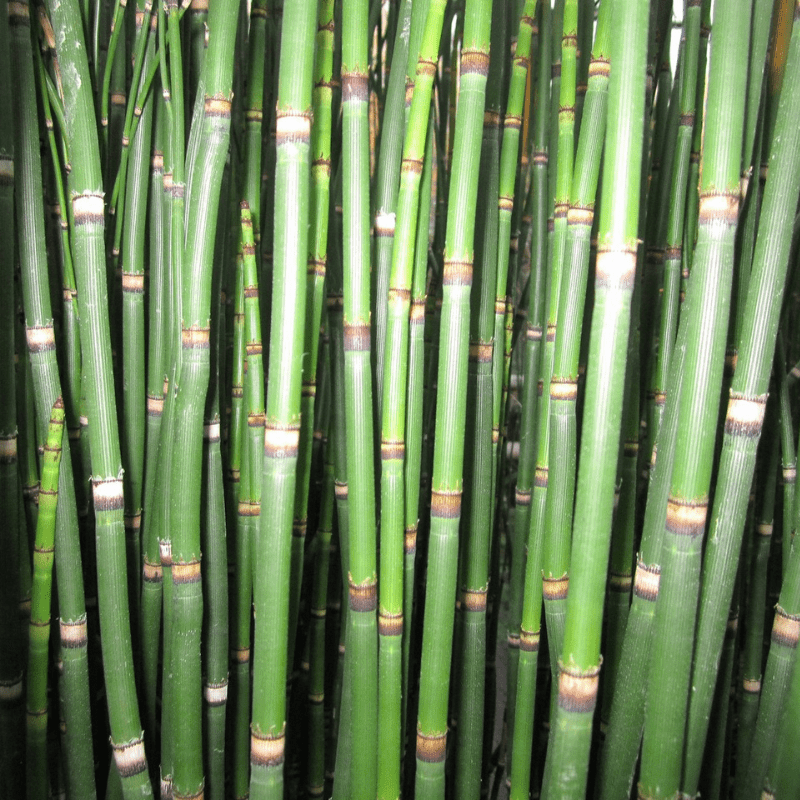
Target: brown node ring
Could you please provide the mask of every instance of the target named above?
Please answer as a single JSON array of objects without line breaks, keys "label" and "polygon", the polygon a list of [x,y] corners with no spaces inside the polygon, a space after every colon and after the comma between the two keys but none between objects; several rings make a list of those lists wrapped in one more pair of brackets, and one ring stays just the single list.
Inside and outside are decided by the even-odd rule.
[{"label": "brown node ring", "polygon": [[147,765],[143,741],[140,737],[129,742],[118,744],[111,741],[115,764],[121,778],[132,777],[146,771]]},{"label": "brown node ring", "polygon": [[416,756],[418,760],[427,763],[440,763],[445,760],[446,750],[446,743],[447,733],[426,735],[418,727],[416,739]]},{"label": "brown node ring", "polygon": [[354,583],[351,577],[349,580],[348,595],[349,607],[353,611],[365,613],[374,612],[377,607],[377,584],[374,579],[365,582],[361,584]]},{"label": "brown node ring", "polygon": [[251,736],[250,759],[251,765],[267,767],[280,765],[284,762],[285,742],[285,729],[275,736],[258,733],[251,728]]},{"label": "brown node ring", "polygon": [[460,518],[461,512],[461,500],[462,494],[460,490],[448,491],[441,491],[433,490],[431,496],[431,516],[440,518],[451,519],[456,519]]},{"label": "brown node ring", "polygon": [[771,636],[772,641],[779,645],[792,649],[796,649],[800,638],[800,615],[787,613],[780,605],[777,605]]},{"label": "brown node ring", "polygon": [[602,656],[598,665],[585,670],[575,667],[568,667],[559,661],[558,705],[565,711],[576,713],[591,713],[595,708],[599,683],[599,677],[602,661]]},{"label": "brown node ring", "polygon": [[657,599],[659,592],[661,567],[657,565],[646,565],[643,561],[638,561],[634,581],[634,591],[635,595],[644,600],[653,602]]},{"label": "brown node ring", "polygon": [[568,597],[569,581],[569,577],[566,575],[557,577],[543,577],[543,596],[545,600],[564,600]]}]

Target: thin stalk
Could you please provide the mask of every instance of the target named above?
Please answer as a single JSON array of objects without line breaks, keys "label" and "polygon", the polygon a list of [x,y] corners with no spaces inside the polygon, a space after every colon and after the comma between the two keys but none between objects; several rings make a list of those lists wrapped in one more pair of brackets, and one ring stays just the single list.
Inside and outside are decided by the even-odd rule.
[{"label": "thin stalk", "polygon": [[[545,70],[549,71],[549,49],[543,45],[548,41],[545,13],[549,16],[549,5],[539,4],[539,18],[542,33],[539,51],[539,82],[534,110],[534,146],[532,184],[530,192],[532,242],[531,247],[531,279],[525,345],[525,362],[520,435],[520,452],[515,493],[515,540],[512,551],[512,570],[524,567],[516,591],[522,594],[520,624],[512,638],[509,634],[509,658],[516,652],[518,661],[515,694],[508,692],[507,721],[510,751],[506,758],[513,800],[527,800],[531,768],[530,754],[533,742],[536,679],[541,632],[542,585],[541,576],[542,539],[540,535],[544,506],[540,501],[535,505],[538,515],[534,521],[531,514],[531,494],[538,435],[537,426],[537,408],[542,384],[538,381],[542,348],[545,306],[546,209],[547,151],[543,147],[547,140],[546,111],[548,104]],[[518,646],[512,649],[512,640]]]},{"label": "thin stalk", "polygon": [[[22,531],[21,497],[18,471],[17,380],[15,365],[15,293],[11,288],[14,282],[15,249],[14,218],[14,128],[12,114],[4,114],[0,120],[0,215],[8,225],[0,247],[0,284],[10,289],[0,293],[0,384],[5,387],[0,409],[0,517],[4,520],[0,549],[7,555],[0,564],[0,616],[5,622],[0,629],[0,782],[13,797],[23,794],[23,775],[18,766],[22,759],[23,725],[23,687],[22,630],[19,624],[18,609],[20,581],[19,568],[23,552],[27,555],[27,544],[20,535]],[[0,108],[12,108],[12,80],[10,52],[8,2],[0,2]]]},{"label": "thin stalk", "polygon": [[[251,454],[246,444],[248,428],[244,404],[244,384],[246,380],[245,336],[244,329],[244,270],[241,249],[236,258],[233,327],[232,408],[229,456],[232,503],[235,509],[235,539],[232,552],[234,563],[234,588],[231,598],[230,645],[232,677],[232,704],[229,767],[233,774],[232,781],[234,797],[243,797],[247,795],[250,779],[249,754],[249,729],[251,698],[251,636],[252,614],[253,561],[260,506],[252,502],[251,494],[255,485],[260,482],[260,470],[252,462]],[[241,223],[236,227],[241,231]]]},{"label": "thin stalk", "polygon": [[144,504],[142,524],[142,594],[140,602],[141,619],[139,626],[141,633],[143,704],[147,745],[154,747],[157,724],[157,685],[163,573],[161,567],[159,549],[161,519],[155,505],[159,451],[165,447],[160,437],[166,390],[165,380],[168,337],[168,260],[164,235],[163,210],[163,150],[166,119],[163,108],[157,107],[150,171],[149,212],[150,231],[148,253],[150,276],[148,300],[149,328],[147,374]]},{"label": "thin stalk", "polygon": [[430,4],[420,47],[402,155],[399,194],[396,203],[396,220],[393,228],[391,269],[389,274],[386,316],[386,341],[383,350],[383,391],[381,432],[381,572],[379,623],[379,767],[379,792],[381,797],[396,798],[400,791],[400,762],[402,754],[401,710],[403,611],[403,547],[405,533],[404,486],[405,435],[409,340],[411,321],[411,287],[415,262],[415,248],[419,215],[420,191],[436,62],[441,36],[446,3],[436,0]]},{"label": "thin stalk", "polygon": [[[655,442],[663,411],[669,368],[675,341],[679,308],[680,275],[685,214],[685,202],[689,173],[691,148],[695,124],[700,34],[701,5],[686,3],[682,36],[683,45],[681,63],[677,139],[672,160],[671,193],[667,203],[666,232],[661,303],[659,318],[658,345],[653,392],[655,415],[648,429],[649,442]],[[643,457],[649,460],[651,453],[644,452]]]},{"label": "thin stalk", "polygon": [[[341,614],[333,716],[331,751],[335,752],[333,798],[349,798],[352,779],[350,758],[352,742],[349,720],[352,702],[352,675],[346,655],[348,623],[349,563],[349,494],[347,466],[343,318],[341,255],[334,246],[331,251],[327,308],[331,339],[329,354],[333,391],[333,427],[332,434],[334,461],[335,494],[338,526],[341,576]],[[340,218],[341,205],[340,200],[334,217],[336,234],[341,233]],[[333,242],[340,242],[340,236],[334,235]],[[339,191],[342,184],[337,180]]]},{"label": "thin stalk", "polygon": [[[800,633],[798,622],[800,615],[800,547],[793,547],[774,617],[760,705],[748,761],[744,765],[733,797],[738,798],[758,798],[770,763],[770,755],[775,748],[786,708],[786,702],[796,665],[797,644]],[[784,89],[790,85],[785,82]]]},{"label": "thin stalk", "polygon": [[344,321],[345,395],[350,526],[347,652],[345,656],[352,669],[352,709],[349,722],[351,739],[359,744],[352,751],[352,798],[375,797],[377,780],[377,587],[375,538],[374,447],[372,418],[373,396],[370,357],[369,211],[368,100],[367,3],[360,0],[344,4],[342,34],[342,129]]},{"label": "thin stalk", "polygon": [[[514,743],[517,683],[517,670],[520,658],[519,643],[523,598],[523,587],[528,586],[525,576],[526,550],[529,546],[532,510],[544,504],[546,489],[541,480],[534,480],[535,463],[540,452],[539,427],[543,412],[539,400],[541,389],[543,322],[542,316],[550,280],[550,271],[544,266],[547,254],[548,176],[548,121],[550,69],[551,11],[548,3],[538,5],[539,37],[535,101],[533,115],[533,161],[530,196],[532,207],[531,273],[542,276],[539,291],[530,296],[529,311],[535,315],[530,317],[526,335],[528,355],[536,360],[534,372],[526,372],[526,387],[523,391],[523,411],[515,501],[514,536],[511,545],[511,570],[509,582],[509,612],[507,630],[507,721],[509,740]],[[532,629],[533,618],[527,618],[524,628],[530,632],[538,629],[538,622]],[[535,600],[529,608],[538,606]],[[502,310],[505,311],[505,295]],[[536,576],[541,572],[537,566]]]},{"label": "thin stalk", "polygon": [[465,11],[459,101],[456,117],[452,173],[449,186],[447,231],[442,274],[443,297],[441,317],[442,336],[438,372],[438,385],[441,391],[437,400],[431,507],[431,523],[428,560],[429,568],[423,635],[416,748],[416,798],[444,798],[447,716],[458,550],[458,532],[460,523],[466,414],[466,385],[469,343],[469,298],[473,275],[473,246],[482,124],[488,71],[491,24],[491,4],[482,0],[468,0]]},{"label": "thin stalk", "polygon": [[323,443],[325,450],[325,457],[320,514],[317,529],[316,547],[311,605],[310,654],[310,669],[308,690],[309,716],[309,764],[306,785],[309,798],[323,797],[325,785],[325,730],[326,634],[329,572],[334,509],[334,477],[333,458],[326,436]]},{"label": "thin stalk", "polygon": [[29,634],[26,697],[27,716],[26,745],[27,796],[32,799],[44,797],[48,794],[47,745],[48,702],[48,655],[50,635],[50,617],[52,578],[55,544],[55,524],[60,466],[64,433],[64,413],[63,400],[59,397],[53,406],[44,447],[38,517],[33,558],[33,580]]},{"label": "thin stalk", "polygon": [[314,74],[311,169],[312,197],[309,212],[309,250],[306,271],[306,309],[301,404],[301,422],[295,502],[292,531],[292,566],[289,631],[289,664],[293,662],[300,604],[305,542],[308,522],[310,485],[312,478],[313,431],[316,402],[320,328],[325,300],[325,279],[327,256],[331,168],[333,43],[334,10],[332,0],[325,0],[319,7]]},{"label": "thin stalk", "polygon": [[746,542],[741,567],[748,570],[747,592],[741,676],[742,681],[737,718],[739,728],[736,745],[737,763],[745,764],[750,752],[760,698],[761,689],[767,592],[767,575],[773,528],[775,497],[777,485],[777,464],[779,440],[775,436],[768,446],[766,456],[762,455],[763,466],[767,471],[759,504],[759,512],[756,524],[751,526],[746,523],[744,532],[751,537],[750,542]]},{"label": "thin stalk", "polygon": [[[150,159],[155,104],[151,101],[146,104],[133,141],[130,172],[126,185],[126,200],[127,216],[124,228],[122,263],[122,311],[123,372],[122,425],[125,504],[125,521],[129,574],[134,577],[130,582],[129,601],[133,619],[134,645],[137,655],[141,647],[140,608],[141,532],[145,459],[146,418],[145,323],[145,280],[146,220],[148,208],[148,163]],[[149,26],[150,14],[144,0],[139,0],[136,18],[139,36],[146,39],[145,22]],[[155,48],[152,40],[147,52],[149,61],[155,61]]]},{"label": "thin stalk", "polygon": [[[565,339],[561,346],[572,345],[575,363],[571,370],[556,369],[555,352],[549,365],[553,372],[541,375],[550,394],[548,450],[546,463],[537,463],[537,468],[548,468],[548,476],[543,563],[543,593],[548,637],[551,672],[556,675],[563,641],[567,595],[569,587],[570,536],[576,465],[572,454],[577,450],[571,441],[575,434],[567,430],[563,412],[557,415],[552,397],[569,401],[574,396],[577,401],[577,338],[567,330],[563,335],[564,319],[565,254],[571,189],[573,178],[575,127],[575,96],[577,61],[578,0],[566,0],[564,6],[558,120],[558,149],[554,204],[554,223],[550,265],[552,280],[547,329],[548,342]],[[580,307],[573,317],[573,329],[578,327],[583,315]],[[583,221],[584,238],[588,240],[591,222],[587,219]],[[599,173],[599,158],[591,174]]]},{"label": "thin stalk", "polygon": [[609,88],[605,159],[603,169],[603,199],[599,226],[593,315],[591,324],[585,406],[575,507],[571,563],[572,580],[568,597],[563,649],[559,663],[558,696],[552,727],[553,735],[545,769],[545,791],[549,798],[585,796],[593,714],[596,703],[600,668],[600,640],[613,507],[617,457],[620,442],[625,363],[628,347],[631,299],[635,282],[643,126],[648,3],[613,4],[611,58],[615,72]]},{"label": "thin stalk", "polygon": [[[207,580],[203,585],[204,633],[202,646],[204,717],[204,759],[207,766],[205,789],[210,800],[223,800],[225,789],[225,753],[228,686],[229,608],[227,534],[221,439],[220,386],[224,373],[225,316],[222,312],[222,282],[226,264],[225,256],[229,246],[230,227],[226,225],[216,238],[212,282],[212,298],[211,339],[213,343],[209,392],[207,396],[203,434],[204,442],[204,461],[201,528],[201,545],[205,555]],[[221,190],[220,205],[222,209],[229,207],[230,189],[230,170],[226,169]]]},{"label": "thin stalk", "polygon": [[404,0],[397,12],[396,31],[391,55],[393,67],[390,72],[381,122],[380,145],[375,179],[374,222],[375,291],[376,349],[376,365],[375,374],[376,394],[379,401],[378,418],[381,418],[380,404],[383,400],[384,364],[383,359],[386,337],[387,304],[384,298],[388,297],[395,225],[395,217],[404,139],[405,118],[408,107],[404,100],[407,93],[406,64],[410,59],[410,41],[412,6],[411,0]]},{"label": "thin stalk", "polygon": [[[574,172],[570,177],[569,205],[564,222],[566,226],[558,316],[558,325],[548,389],[550,400],[549,433],[550,447],[544,553],[544,572],[555,580],[568,569],[577,451],[577,405],[580,349],[580,327],[583,321],[586,289],[590,263],[590,242],[607,116],[612,3],[606,2],[601,10],[589,70],[589,77]],[[569,581],[566,577],[563,583],[554,582],[553,587],[561,587],[554,597],[545,596],[545,609],[551,609],[548,619],[548,634],[550,638],[551,668],[555,675],[554,647],[558,647],[558,621],[564,610]],[[555,234],[559,234],[561,217],[556,217]],[[545,579],[544,587],[552,585]]]},{"label": "thin stalk", "polygon": [[[474,274],[475,290],[470,297],[470,337],[467,385],[467,403],[471,434],[465,436],[464,501],[465,528],[460,549],[459,584],[460,615],[456,622],[460,627],[455,657],[457,670],[456,713],[457,726],[455,792],[457,797],[479,799],[482,770],[486,645],[486,618],[495,491],[493,481],[492,417],[494,406],[492,372],[497,271],[499,207],[488,203],[476,216]],[[502,6],[493,6],[491,51],[483,125],[478,193],[488,198],[500,194],[500,113],[506,20]],[[517,41],[517,94],[524,93],[535,2],[531,0],[524,9],[521,24],[522,35]],[[508,171],[515,171],[518,152],[514,147],[513,162]]]},{"label": "thin stalk", "polygon": [[425,361],[426,284],[428,272],[429,246],[429,226],[432,201],[432,185],[434,169],[433,152],[435,133],[433,117],[429,121],[420,192],[419,219],[423,224],[417,224],[417,230],[411,291],[411,299],[405,431],[404,500],[405,509],[403,610],[404,626],[403,644],[402,713],[401,725],[404,745],[412,706],[410,699],[410,670],[415,609],[417,537],[420,525],[421,476],[423,440],[423,412]]},{"label": "thin stalk", "polygon": [[[784,532],[793,530],[795,497],[797,482],[797,458],[795,448],[792,415],[789,393],[789,385],[795,370],[785,373],[786,357],[785,336],[779,329],[777,343],[777,363],[783,374],[779,375],[780,429],[783,494],[783,507],[782,528]],[[784,533],[783,554],[782,563],[784,568],[788,563],[792,539]]]}]

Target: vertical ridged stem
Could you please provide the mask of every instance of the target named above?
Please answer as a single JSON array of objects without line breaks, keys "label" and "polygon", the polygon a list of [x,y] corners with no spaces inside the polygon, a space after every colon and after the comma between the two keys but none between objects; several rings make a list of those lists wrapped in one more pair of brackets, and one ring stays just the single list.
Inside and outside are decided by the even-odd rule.
[{"label": "vertical ridged stem", "polygon": [[[434,76],[446,4],[437,0],[430,4],[421,43],[400,168],[400,182],[393,225],[391,269],[389,273],[385,316],[386,341],[383,350],[383,392],[381,428],[381,577],[379,607],[379,740],[378,778],[380,798],[396,798],[400,792],[400,764],[402,753],[401,711],[403,612],[403,553],[406,523],[404,481],[406,405],[409,341],[411,325],[411,290],[415,261],[420,193]],[[425,222],[419,217],[420,228]]]},{"label": "vertical ridged stem", "polygon": [[[532,533],[532,509],[543,506],[545,487],[533,477],[539,452],[539,433],[542,417],[540,401],[545,312],[547,288],[550,284],[550,271],[545,264],[547,255],[548,175],[548,121],[550,72],[551,10],[548,3],[538,4],[539,34],[535,102],[533,114],[533,161],[531,183],[532,220],[531,225],[531,274],[538,276],[539,288],[535,293],[531,288],[528,324],[526,334],[528,361],[523,392],[523,411],[515,502],[514,531],[511,547],[511,568],[509,580],[509,610],[507,630],[507,726],[511,749],[511,770],[513,770],[513,749],[516,745],[515,718],[517,704],[520,624],[522,620],[525,587],[533,592],[529,608],[535,617],[527,617],[523,627],[532,633],[539,631],[541,597],[540,562],[534,568],[539,589],[535,591],[525,578],[526,550],[531,553],[531,535],[537,540],[543,520],[538,516],[537,531]],[[527,686],[534,686],[536,670],[531,656],[526,656],[528,663]],[[533,702],[533,696],[527,700],[527,689],[523,689],[523,703]],[[525,782],[518,772],[517,785]],[[527,717],[532,732],[532,714]]]},{"label": "vertical ridged stem", "polygon": [[270,513],[261,515],[256,539],[254,571],[255,641],[250,759],[251,763],[250,795],[254,800],[282,797],[286,726],[286,694],[292,524],[299,442],[301,365],[305,316],[305,270],[307,258],[311,144],[311,107],[313,64],[313,43],[317,17],[314,2],[290,3],[285,9],[282,29],[277,106],[274,241],[274,265],[269,348],[268,384],[263,449],[260,461],[262,496],[270,498]]},{"label": "vertical ridged stem", "polygon": [[193,202],[186,203],[186,218],[172,219],[173,263],[179,248],[183,256],[178,262],[180,339],[176,355],[173,445],[176,454],[171,477],[174,487],[172,538],[173,630],[171,672],[181,677],[172,685],[173,795],[177,799],[194,798],[203,788],[201,635],[203,614],[201,571],[201,533],[203,430],[205,409],[211,369],[211,309],[213,264],[221,185],[229,139],[234,38],[237,20],[232,3],[215,5],[209,20],[209,44],[203,83],[204,99],[196,105],[192,126],[200,140],[197,155],[186,175],[182,135],[183,85],[178,36],[176,10],[170,7],[168,22],[170,45],[171,89],[174,106],[171,155],[173,163],[173,187],[178,194],[172,214],[182,214],[184,185]]},{"label": "vertical ridged stem", "polygon": [[[576,450],[574,426],[569,431],[565,413],[557,414],[553,396],[568,403],[573,394],[577,397],[577,362],[572,370],[556,369],[555,354],[555,340],[566,338],[574,347],[575,339],[568,330],[564,335],[563,287],[566,281],[565,256],[574,157],[575,121],[575,103],[578,0],[566,0],[564,7],[559,92],[557,169],[555,183],[553,239],[550,262],[552,284],[547,325],[547,339],[553,342],[552,374],[543,374],[544,385],[549,394],[548,429],[548,452],[544,463],[537,462],[537,468],[548,468],[548,478],[543,559],[543,592],[551,670],[554,676],[557,672],[564,632],[564,621],[569,583],[570,536],[576,465],[574,454]],[[582,310],[577,310],[572,323],[576,328],[582,318]],[[591,223],[584,223],[584,239],[588,239]]]},{"label": "vertical ridged stem", "polygon": [[[31,401],[26,422],[30,452],[35,458],[36,445],[43,445],[52,408],[57,398],[62,396],[46,255],[39,136],[31,46],[29,7],[24,3],[13,3],[8,6],[12,56],[18,72],[12,88],[14,118],[16,122],[15,167],[19,259],[21,268],[30,384],[25,390]],[[67,641],[62,642],[62,657],[64,661],[64,682],[74,693],[65,700],[63,708],[67,729],[65,760],[67,784],[72,792],[94,792],[94,774],[92,757],[87,654],[86,613],[73,473],[68,441],[64,439],[64,458],[60,471],[56,531],[59,610],[63,632],[75,633],[74,647],[70,648]]]},{"label": "vertical ridged stem", "polygon": [[[681,398],[678,413],[678,436],[671,480],[661,558],[662,569],[655,620],[653,650],[649,677],[639,793],[642,798],[670,798],[680,787],[694,632],[699,588],[701,553],[705,529],[727,330],[739,196],[739,178],[744,112],[746,62],[738,55],[749,46],[749,6],[743,23],[740,5],[717,4],[704,129],[703,167],[700,188],[698,236],[689,291],[693,296],[687,319],[688,333]],[[721,614],[724,627],[730,602],[729,594]]]},{"label": "vertical ridged stem", "polygon": [[403,641],[402,714],[401,725],[404,746],[408,727],[408,720],[413,708],[410,695],[410,668],[412,656],[412,644],[415,616],[416,568],[417,538],[420,526],[421,475],[422,467],[425,359],[426,287],[428,271],[429,227],[434,167],[433,152],[435,133],[433,118],[429,122],[420,192],[419,219],[423,224],[417,226],[417,230],[411,291],[411,299],[405,433],[404,504],[405,508],[403,609],[404,627]]},{"label": "vertical ridged stem", "polygon": [[405,119],[408,106],[403,99],[407,95],[405,65],[409,59],[412,5],[411,0],[404,0],[398,11],[394,44],[392,51],[392,66],[386,91],[383,115],[381,120],[380,145],[375,175],[374,228],[375,287],[374,292],[376,338],[375,377],[378,419],[381,419],[381,405],[383,401],[384,364],[383,359],[386,337],[387,304],[395,227],[395,216],[403,151]]},{"label": "vertical ridged stem", "polygon": [[520,428],[520,451],[515,498],[515,541],[512,552],[512,569],[524,566],[517,591],[521,593],[521,616],[517,615],[520,624],[513,637],[509,636],[509,657],[516,652],[518,663],[515,693],[508,692],[507,721],[510,745],[507,757],[512,799],[527,799],[530,781],[534,718],[542,601],[540,519],[532,526],[531,499],[537,440],[537,413],[540,385],[538,381],[542,346],[545,302],[546,209],[547,155],[543,147],[547,130],[546,124],[547,92],[541,84],[545,79],[540,71],[545,67],[549,72],[549,49],[543,45],[547,41],[543,9],[549,14],[549,6],[540,4],[537,12],[541,30],[539,53],[539,83],[533,116],[534,148],[530,196],[531,226],[531,278],[525,340],[525,359]]},{"label": "vertical ridged stem", "polygon": [[[243,259],[240,250],[236,257],[234,299],[233,329],[231,422],[229,448],[230,501],[235,510],[235,538],[232,550],[234,562],[233,574],[234,588],[231,596],[230,647],[232,674],[232,710],[230,748],[230,767],[232,774],[234,798],[246,797],[249,785],[249,747],[251,634],[253,573],[252,566],[252,542],[260,513],[260,506],[251,503],[250,496],[253,481],[250,453],[246,446],[247,418],[244,412],[245,352],[244,315],[244,276]],[[255,467],[256,477],[260,471]]]},{"label": "vertical ridged stem", "polygon": [[[800,133],[793,121],[800,107],[800,26],[796,26],[791,42],[769,161],[769,174],[765,187],[736,367],[726,414],[722,454],[716,482],[713,511],[703,566],[702,588],[689,710],[685,788],[694,794],[701,764],[694,762],[692,748],[702,749],[716,674],[723,629],[720,619],[730,601],[742,539],[748,492],[755,469],[756,452],[762,428],[791,242],[792,224],[800,190]],[[754,748],[766,745],[754,739]],[[800,6],[796,6],[795,19],[800,15]],[[761,789],[760,780],[754,788]]]},{"label": "vertical ridged stem", "polygon": [[[224,318],[221,306],[221,287],[229,241],[230,226],[225,225],[215,240],[212,283],[211,334],[212,346],[210,384],[206,403],[203,433],[203,472],[201,536],[207,579],[203,584],[203,635],[202,650],[203,682],[204,760],[206,767],[205,793],[209,800],[222,800],[225,788],[225,764],[226,720],[228,689],[228,653],[229,639],[228,562],[221,445],[221,426],[219,402],[222,373],[221,354],[224,349]],[[225,171],[220,196],[220,208],[226,209],[230,195],[230,170]]]},{"label": "vertical ridged stem", "polygon": [[432,481],[431,520],[428,557],[429,569],[424,619],[416,748],[416,798],[444,798],[447,716],[458,553],[458,534],[461,512],[466,414],[466,392],[470,320],[469,300],[473,274],[473,246],[484,101],[489,64],[489,45],[491,25],[491,4],[480,0],[469,0],[465,10],[459,102],[455,126],[453,166],[448,193],[448,215],[442,279],[443,295],[441,318],[442,332],[438,370],[439,393],[436,406],[436,435]]},{"label": "vertical ridged stem", "polygon": [[293,521],[291,597],[290,602],[289,655],[290,663],[294,656],[297,621],[300,606],[304,548],[308,521],[309,497],[312,463],[312,447],[317,388],[316,382],[321,321],[325,297],[331,169],[332,84],[334,25],[332,0],[327,0],[320,4],[316,36],[316,51],[314,73],[311,169],[311,201],[309,211],[309,246],[306,270],[306,307],[303,369],[301,395],[301,421],[298,468]]},{"label": "vertical ridged stem", "polygon": [[152,747],[155,743],[157,720],[157,682],[161,617],[162,573],[159,554],[160,518],[155,505],[159,451],[166,446],[160,437],[165,395],[166,354],[168,339],[168,269],[162,217],[163,197],[163,156],[165,117],[163,109],[158,107],[151,159],[149,210],[150,236],[148,254],[150,277],[148,298],[149,326],[147,373],[144,503],[142,523],[142,552],[140,618],[143,700],[147,744]]},{"label": "vertical ridged stem", "polygon": [[[545,575],[552,579],[556,597],[545,597],[545,608],[551,607],[548,625],[551,653],[551,668],[555,675],[554,647],[558,647],[558,620],[565,613],[568,588],[567,579],[557,580],[568,567],[578,448],[577,429],[577,413],[580,343],[590,259],[590,243],[608,106],[611,4],[607,2],[600,15],[589,71],[588,85],[583,112],[583,119],[568,197],[569,207],[566,211],[566,225],[556,339],[554,350],[552,372],[548,386],[550,409],[549,429],[550,449],[545,535]],[[557,217],[555,232],[557,237],[560,230]]]},{"label": "vertical ridged stem", "polygon": [[[493,365],[494,335],[500,207],[488,202],[477,212],[475,225],[474,290],[470,298],[470,327],[467,384],[467,410],[470,432],[465,435],[464,494],[463,514],[465,523],[459,557],[457,634],[455,699],[455,714],[457,722],[455,792],[458,797],[477,800],[480,795],[482,770],[486,649],[486,620],[494,503],[492,428],[494,404]],[[491,50],[483,125],[478,194],[491,199],[500,193],[501,98],[506,26],[505,9],[496,5],[493,9]],[[524,95],[535,3],[531,0],[524,9],[521,26],[523,34],[517,44],[514,88],[517,95]],[[515,175],[518,152],[515,142],[507,154],[507,171]],[[511,103],[507,114],[513,114],[522,103]]]},{"label": "vertical ridged stem", "polygon": [[81,338],[87,375],[87,416],[93,429],[90,439],[93,497],[96,525],[98,581],[103,656],[114,757],[126,797],[150,797],[150,790],[135,688],[129,627],[123,520],[123,493],[117,415],[114,399],[104,248],[104,221],[99,144],[97,138],[89,72],[78,4],[70,1],[48,5],[56,36],[58,57],[62,70],[65,112],[72,167],[73,250],[81,309]]},{"label": "vertical ridged stem", "polygon": [[350,526],[347,660],[352,668],[352,709],[349,722],[353,744],[351,798],[371,798],[376,795],[377,767],[377,576],[376,571],[373,412],[372,372],[370,362],[369,198],[368,103],[367,3],[362,0],[344,2],[342,32],[342,161],[344,309],[344,350],[349,516]]},{"label": "vertical ridged stem", "polygon": [[667,203],[666,236],[664,243],[658,242],[657,247],[664,246],[662,291],[660,305],[657,357],[652,388],[652,398],[655,414],[648,418],[649,425],[643,458],[649,461],[650,455],[648,444],[656,440],[664,404],[670,361],[674,347],[679,307],[680,276],[685,213],[685,202],[688,183],[691,147],[695,124],[698,70],[700,18],[700,2],[686,2],[682,38],[683,46],[680,75],[679,116],[675,149],[672,161],[671,192]]},{"label": "vertical ridged stem", "polygon": [[743,774],[739,776],[734,794],[737,799],[758,797],[770,762],[770,755],[776,747],[782,719],[786,711],[786,702],[796,668],[798,640],[800,636],[800,548],[795,547],[792,551],[785,575],[774,617],[758,715],[748,760],[742,767]]},{"label": "vertical ridged stem", "polygon": [[[129,597],[134,633],[134,650],[138,655],[141,649],[140,607],[142,554],[140,537],[143,512],[143,484],[144,480],[147,400],[145,362],[145,304],[146,222],[148,207],[148,171],[151,149],[154,104],[151,98],[145,105],[133,139],[128,176],[126,183],[126,223],[123,228],[122,277],[122,337],[123,351],[122,446],[124,475],[126,540],[128,549]],[[140,42],[146,41],[150,18],[150,8],[140,1],[137,5],[137,33]],[[149,63],[155,61],[155,42],[151,37],[147,54]],[[135,91],[129,105],[134,105]]]},{"label": "vertical ridged stem", "polygon": [[635,280],[645,90],[647,2],[613,4],[611,58],[615,70],[609,88],[605,160],[603,170],[603,201],[600,215],[593,312],[591,325],[585,401],[571,553],[572,579],[568,597],[563,649],[559,663],[558,688],[544,790],[549,798],[585,796],[591,735],[601,665],[600,641],[613,508],[617,457],[620,444],[625,365],[628,349],[631,299]]}]

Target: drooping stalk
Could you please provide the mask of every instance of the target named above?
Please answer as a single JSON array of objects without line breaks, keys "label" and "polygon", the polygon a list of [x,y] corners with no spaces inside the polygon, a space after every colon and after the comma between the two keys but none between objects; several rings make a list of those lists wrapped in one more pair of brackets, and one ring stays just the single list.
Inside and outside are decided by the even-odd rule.
[{"label": "drooping stalk", "polygon": [[443,293],[436,421],[432,483],[428,586],[424,618],[416,750],[416,798],[444,798],[448,689],[450,682],[450,655],[452,641],[463,473],[464,441],[466,418],[466,384],[469,340],[469,299],[473,273],[473,245],[482,123],[488,70],[491,26],[491,4],[480,0],[469,0],[465,9],[459,102],[456,118],[453,164],[449,187],[447,228],[442,277]]},{"label": "drooping stalk", "polygon": [[625,363],[628,347],[631,298],[635,281],[643,125],[648,2],[613,4],[611,57],[614,73],[609,85],[608,118],[603,179],[603,202],[600,216],[593,311],[590,336],[586,391],[575,507],[571,562],[571,575],[563,647],[559,661],[558,695],[551,744],[547,757],[545,790],[550,798],[585,796],[593,714],[597,698],[600,667],[600,640],[622,413]]},{"label": "drooping stalk", "polygon": [[[679,400],[677,444],[670,488],[661,558],[662,570],[656,612],[643,745],[640,792],[653,798],[670,797],[680,788],[682,754],[684,742],[695,619],[699,589],[701,551],[705,529],[725,347],[739,201],[739,181],[747,62],[738,55],[749,46],[749,3],[742,21],[740,4],[716,4],[704,132],[703,166],[700,187],[698,237],[689,292],[696,296],[687,312],[688,337],[683,380],[684,389]],[[730,595],[722,613],[725,624]]]},{"label": "drooping stalk", "polygon": [[274,243],[274,267],[269,346],[269,372],[263,450],[260,462],[262,473],[262,497],[270,497],[270,514],[261,514],[256,541],[254,570],[255,640],[250,758],[251,762],[250,796],[255,800],[282,797],[286,715],[285,686],[287,671],[292,516],[294,503],[300,422],[300,391],[305,313],[305,267],[308,253],[307,240],[311,130],[310,115],[313,66],[313,42],[317,16],[314,2],[292,3],[285,8],[282,30],[277,108]]}]

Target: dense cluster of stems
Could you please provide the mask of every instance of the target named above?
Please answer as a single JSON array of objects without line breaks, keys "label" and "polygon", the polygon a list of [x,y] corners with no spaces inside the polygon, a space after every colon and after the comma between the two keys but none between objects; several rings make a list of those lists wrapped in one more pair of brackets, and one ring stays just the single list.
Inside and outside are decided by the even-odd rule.
[{"label": "dense cluster of stems", "polygon": [[797,474],[800,386],[800,0],[122,0],[0,0],[0,544],[0,794],[15,798],[208,800],[582,798],[789,800],[800,796],[795,744],[800,740],[800,501]]}]

